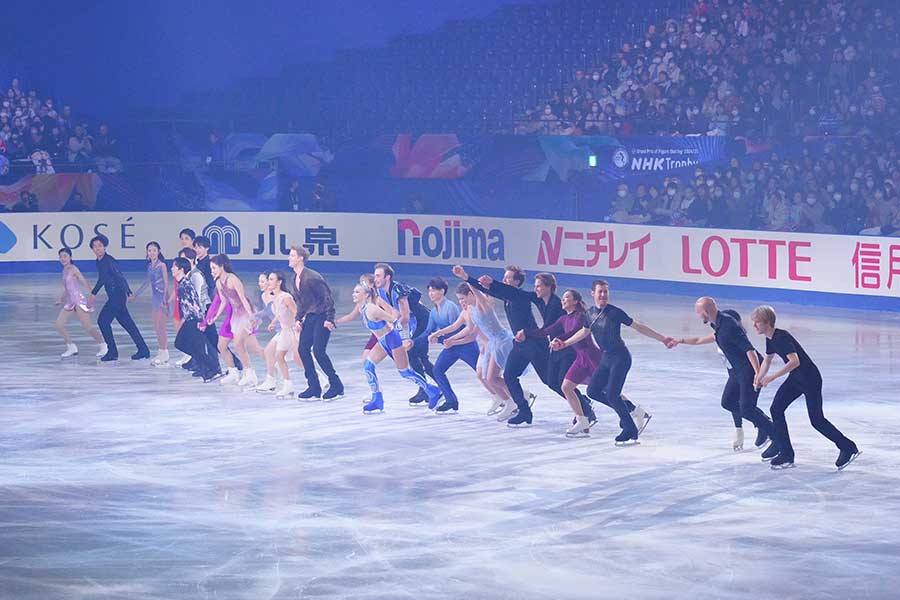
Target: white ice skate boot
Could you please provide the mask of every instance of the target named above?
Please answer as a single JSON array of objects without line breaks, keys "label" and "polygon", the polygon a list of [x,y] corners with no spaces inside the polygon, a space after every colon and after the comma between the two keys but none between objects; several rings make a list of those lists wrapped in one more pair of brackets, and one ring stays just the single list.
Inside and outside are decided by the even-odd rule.
[{"label": "white ice skate boot", "polygon": [[257,392],[266,393],[270,393],[276,391],[277,383],[274,377],[267,375],[264,381],[255,387]]},{"label": "white ice skate boot", "polygon": [[167,365],[170,359],[168,349],[161,349],[151,362],[151,365],[158,367]]},{"label": "white ice skate boot", "polygon": [[292,397],[294,394],[294,388],[291,380],[285,380],[282,384],[278,389],[275,394],[277,398],[283,398]]},{"label": "white ice skate boot", "polygon": [[518,409],[515,403],[512,399],[508,399],[506,403],[501,411],[497,414],[496,418],[498,422],[504,422],[509,420],[518,410]]},{"label": "white ice skate boot", "polygon": [[234,384],[238,383],[241,377],[240,373],[236,368],[232,367],[227,369],[226,375],[219,380],[220,385],[225,385]]},{"label": "white ice skate boot", "polygon": [[652,417],[653,416],[648,413],[640,406],[635,406],[635,409],[630,413],[633,421],[638,430],[639,434],[643,432]]},{"label": "white ice skate boot", "polygon": [[570,428],[566,430],[566,437],[574,438],[579,437],[590,437],[590,424],[586,416],[576,416],[575,423]]},{"label": "white ice skate boot", "polygon": [[504,404],[503,400],[499,396],[494,396],[493,402],[490,408],[487,412],[487,416],[493,416],[498,414],[503,408]]},{"label": "white ice skate boot", "polygon": [[102,357],[108,354],[108,347],[106,343],[105,342],[99,344],[99,349],[97,353],[96,354],[97,357]]},{"label": "white ice skate boot", "polygon": [[78,351],[77,347],[74,343],[70,343],[66,345],[66,351],[61,354],[61,358],[66,358],[77,355]]},{"label": "white ice skate boot", "polygon": [[734,452],[739,452],[743,450],[744,438],[744,432],[742,428],[735,428],[735,436],[733,444],[733,448]]},{"label": "white ice skate boot", "polygon": [[180,357],[176,360],[175,365],[178,367],[180,367],[187,363],[191,360],[190,356],[183,353],[182,353],[181,357]]},{"label": "white ice skate boot", "polygon": [[254,387],[258,384],[258,380],[257,376],[255,372],[252,368],[244,368],[243,374],[238,383],[238,386],[242,388],[249,388]]}]

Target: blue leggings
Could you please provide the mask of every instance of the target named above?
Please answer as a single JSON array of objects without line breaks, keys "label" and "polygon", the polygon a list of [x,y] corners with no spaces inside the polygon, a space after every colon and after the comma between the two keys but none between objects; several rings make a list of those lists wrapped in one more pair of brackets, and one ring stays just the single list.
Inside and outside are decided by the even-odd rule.
[{"label": "blue leggings", "polygon": [[467,364],[474,370],[476,366],[479,355],[479,348],[475,341],[461,345],[443,349],[439,355],[434,366],[434,378],[437,383],[447,402],[454,404],[458,404],[458,399],[451,387],[449,380],[446,375],[446,371],[459,360],[463,360]]}]

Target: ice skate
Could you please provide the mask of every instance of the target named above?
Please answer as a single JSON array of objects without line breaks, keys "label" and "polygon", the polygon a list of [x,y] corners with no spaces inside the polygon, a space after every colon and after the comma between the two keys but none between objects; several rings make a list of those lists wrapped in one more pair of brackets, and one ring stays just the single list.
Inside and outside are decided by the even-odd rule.
[{"label": "ice skate", "polygon": [[638,440],[639,432],[635,429],[631,430],[623,430],[615,439],[615,445],[621,447],[636,445],[641,444]]},{"label": "ice skate", "polygon": [[779,454],[771,460],[770,467],[773,470],[777,470],[793,468],[795,466],[793,457],[786,456],[782,454]]},{"label": "ice skate", "polygon": [[238,383],[241,377],[239,372],[236,368],[232,367],[227,369],[225,376],[220,379],[219,382],[222,386]]},{"label": "ice skate", "polygon": [[743,450],[744,438],[744,432],[742,428],[735,428],[735,435],[733,443],[733,452],[739,452]]},{"label": "ice skate", "polygon": [[77,346],[73,343],[69,343],[66,347],[66,351],[61,354],[61,358],[67,358],[78,354],[78,350]]},{"label": "ice skate", "polygon": [[590,424],[588,418],[585,416],[576,416],[574,424],[570,428],[566,430],[565,435],[570,438],[586,437],[590,437]]},{"label": "ice skate", "polygon": [[96,354],[97,358],[101,358],[108,354],[108,345],[105,343],[100,343],[99,346],[98,352]]},{"label": "ice skate", "polygon": [[294,393],[294,388],[291,380],[285,380],[275,393],[276,398],[285,398],[292,397]]},{"label": "ice skate", "polygon": [[862,452],[854,445],[853,449],[845,450],[841,450],[835,464],[838,470],[841,471],[858,457]]},{"label": "ice skate", "polygon": [[274,377],[270,375],[267,375],[263,382],[256,386],[255,391],[262,393],[270,393],[275,392],[277,387],[277,383]]},{"label": "ice skate", "polygon": [[322,394],[320,389],[307,388],[297,396],[299,401],[313,402],[322,400]]},{"label": "ice skate", "polygon": [[374,392],[370,401],[363,408],[364,414],[382,413],[384,409],[383,397],[381,392]]},{"label": "ice skate", "polygon": [[238,386],[241,388],[255,388],[256,385],[258,385],[258,379],[254,369],[250,368],[245,368],[242,376],[238,382]]},{"label": "ice skate", "polygon": [[158,354],[155,356],[151,362],[151,365],[156,367],[165,366],[167,365],[170,359],[168,350],[159,350]]},{"label": "ice skate", "polygon": [[504,402],[498,396],[494,396],[493,402],[487,413],[488,416],[493,416],[499,414],[502,410],[504,406]]},{"label": "ice skate", "polygon": [[653,416],[648,413],[640,406],[635,406],[635,409],[630,413],[633,420],[638,431],[638,434],[642,434],[652,417]]},{"label": "ice skate", "polygon": [[516,404],[510,398],[504,405],[502,410],[498,413],[496,418],[498,422],[504,422],[509,420],[518,410]]}]

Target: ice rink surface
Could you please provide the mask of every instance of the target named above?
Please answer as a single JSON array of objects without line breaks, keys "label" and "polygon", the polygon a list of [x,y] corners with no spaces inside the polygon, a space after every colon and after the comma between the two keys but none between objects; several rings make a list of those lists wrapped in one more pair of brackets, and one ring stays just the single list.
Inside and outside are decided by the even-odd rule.
[{"label": "ice rink surface", "polygon": [[[733,454],[731,417],[718,404],[726,374],[713,346],[666,348],[629,330],[624,333],[635,361],[624,391],[654,415],[638,447],[616,448],[616,415],[601,405],[591,439],[565,439],[571,411],[531,373],[525,385],[538,393],[533,429],[513,430],[485,415],[490,402],[471,371],[460,363],[449,372],[462,406],[459,415],[437,416],[406,404],[415,389],[386,362],[378,368],[387,399],[385,414],[363,416],[360,401],[369,393],[358,360],[367,335],[359,321],[337,329],[328,349],[347,387],[347,397],[332,403],[305,403],[199,382],[179,368],[156,368],[126,359],[135,350],[124,331],[113,325],[124,361],[100,365],[94,357],[96,347],[73,318],[68,325],[82,354],[61,361],[64,346],[53,328],[61,282],[55,275],[0,275],[0,599],[29,600],[232,598],[252,600],[315,598],[414,599],[634,598],[639,599],[886,599],[900,596],[900,315],[779,304],[779,326],[793,332],[825,374],[825,415],[864,451],[844,472],[835,472],[836,448],[810,427],[802,399],[787,412],[798,467],[772,472],[756,450]],[[612,289],[612,302],[661,332],[678,337],[708,333],[693,312],[693,297],[618,293]],[[148,295],[129,306],[154,354]],[[352,276],[331,277],[341,313],[349,308]],[[749,327],[750,302],[722,302],[739,310]],[[775,387],[764,389],[759,405],[768,413]],[[244,284],[251,290],[256,274],[244,273]],[[764,348],[763,338],[751,332],[756,347]],[[747,423],[748,448],[756,431]],[[408,279],[424,290],[424,278]],[[129,274],[134,288],[142,276]]]}]

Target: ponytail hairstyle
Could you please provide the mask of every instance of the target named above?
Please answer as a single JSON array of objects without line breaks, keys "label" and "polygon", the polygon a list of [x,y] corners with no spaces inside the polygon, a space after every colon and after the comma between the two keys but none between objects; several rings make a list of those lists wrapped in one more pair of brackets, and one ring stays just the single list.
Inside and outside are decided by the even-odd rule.
[{"label": "ponytail hairstyle", "polygon": [[586,307],[582,296],[579,291],[570,288],[565,290],[564,294],[569,293],[576,304],[575,308],[575,312],[586,312]]},{"label": "ponytail hairstyle", "polygon": [[234,274],[234,272],[230,258],[224,254],[219,254],[211,258],[211,263],[215,264],[221,268],[227,273]]},{"label": "ponytail hairstyle", "polygon": [[284,292],[288,292],[287,285],[286,274],[282,271],[272,271],[270,272],[266,272],[270,275],[274,274],[279,282],[279,289]]},{"label": "ponytail hairstyle", "polygon": [[358,286],[367,294],[369,301],[374,303],[376,300],[376,290],[374,284],[374,276],[370,274],[362,274],[359,279]]},{"label": "ponytail hairstyle", "polygon": [[[146,245],[145,250],[150,248],[152,246],[156,248],[158,252],[158,260],[164,264],[165,264],[165,258],[161,250],[160,244],[155,241],[151,241]],[[150,259],[147,257],[147,263],[150,264]]]}]

